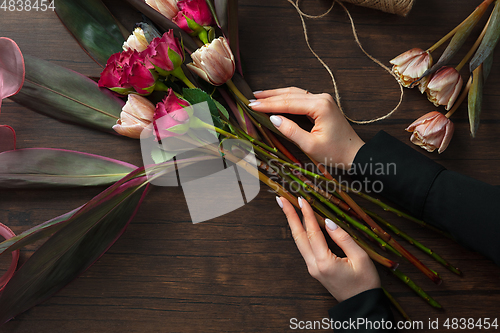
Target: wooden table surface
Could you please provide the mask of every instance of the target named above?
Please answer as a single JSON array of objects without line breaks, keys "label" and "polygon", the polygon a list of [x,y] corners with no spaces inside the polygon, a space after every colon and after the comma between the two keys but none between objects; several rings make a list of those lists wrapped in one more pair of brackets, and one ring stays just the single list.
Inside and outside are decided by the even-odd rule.
[{"label": "wooden table surface", "polygon": [[[285,218],[268,189],[263,185],[259,194],[252,202],[232,213],[193,226],[181,188],[153,188],[127,231],[101,259],[79,278],[47,301],[20,315],[0,328],[1,332],[289,332],[290,319],[321,320],[336,302],[320,283],[310,277],[290,234]],[[447,318],[497,318],[500,299],[500,268],[491,261],[438,234],[391,215],[386,215],[395,223],[463,270],[463,277],[456,276],[416,250],[411,251],[442,275],[444,282],[438,287],[406,263],[400,267],[444,306],[443,310],[433,309],[385,270],[379,269],[384,286],[393,294],[413,319],[424,323],[439,320],[441,328],[434,332],[449,332],[442,325]],[[315,93],[333,91],[329,75],[309,51],[305,43],[299,16],[286,0],[239,0],[241,48],[246,78],[254,90],[291,86],[298,86]],[[399,101],[399,87],[390,75],[366,57],[355,44],[347,16],[337,4],[329,15],[317,20],[307,20],[311,43],[317,52],[332,69],[336,77],[346,112],[353,118],[370,118],[388,113]],[[428,48],[473,11],[479,0],[417,0],[410,14],[405,18],[370,9],[347,5],[355,21],[361,42],[366,50],[385,64],[395,56],[413,47]],[[500,185],[499,112],[500,67],[498,60],[493,67],[485,89],[481,124],[477,138],[469,135],[466,105],[462,105],[453,118],[456,128],[454,137],[447,151],[441,155],[429,154],[418,148],[413,148],[449,168],[494,185]],[[3,102],[0,123],[12,126],[18,133],[18,148],[39,147],[64,148],[102,155],[141,165],[139,142],[55,121],[7,100]],[[39,57],[90,76],[98,76],[101,70],[83,51],[52,12],[12,12],[0,10],[0,35],[14,39],[24,53]],[[0,191],[0,221],[19,233],[34,225],[71,210],[98,194],[103,188],[21,191]],[[366,141],[382,129],[411,146],[405,127],[418,117],[436,109],[416,90],[405,90],[404,102],[399,110],[387,120],[368,125],[353,126]],[[304,1],[303,10],[311,14],[321,14],[329,8],[331,1]],[[22,263],[30,256],[35,247],[29,247],[22,252]],[[473,42],[472,37],[454,62],[456,64]],[[5,268],[9,257],[3,257],[0,262]],[[481,28],[477,26],[473,33],[477,36]],[[121,10],[128,11],[125,1]],[[469,74],[462,70],[465,81]],[[477,221],[470,221],[472,229]]]}]

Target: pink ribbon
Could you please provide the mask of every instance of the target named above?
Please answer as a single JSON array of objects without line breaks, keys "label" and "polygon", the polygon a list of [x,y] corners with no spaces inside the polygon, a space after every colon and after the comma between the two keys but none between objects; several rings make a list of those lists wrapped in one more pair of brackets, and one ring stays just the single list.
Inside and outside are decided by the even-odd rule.
[{"label": "pink ribbon", "polygon": [[[0,278],[0,293],[12,277],[14,274],[17,267],[18,262],[20,254],[20,250],[17,250],[12,252],[12,261],[10,266],[6,273],[2,276]],[[0,235],[4,237],[6,240],[11,238],[15,236],[14,232],[12,232],[12,230],[6,226],[4,224],[0,223]]]}]

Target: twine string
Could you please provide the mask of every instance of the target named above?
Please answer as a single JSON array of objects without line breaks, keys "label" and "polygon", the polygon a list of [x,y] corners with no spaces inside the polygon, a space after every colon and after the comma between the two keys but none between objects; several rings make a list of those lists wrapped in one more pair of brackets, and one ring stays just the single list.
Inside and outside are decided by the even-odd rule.
[{"label": "twine string", "polygon": [[[287,0],[297,11],[301,20],[306,44],[311,52],[328,72],[331,78],[335,94],[335,99],[340,110],[344,117],[353,123],[360,124],[368,124],[383,120],[389,117],[398,110],[403,101],[404,91],[403,87],[399,82],[397,76],[393,73],[391,69],[386,66],[377,59],[364,50],[358,37],[353,19],[346,7],[338,0],[333,0],[331,7],[324,13],[320,15],[309,15],[305,13],[300,9],[299,2],[301,0]],[[348,15],[356,44],[366,56],[385,70],[394,77],[400,89],[400,98],[398,103],[395,108],[383,116],[368,120],[355,120],[346,115],[341,105],[340,96],[336,80],[330,68],[329,67],[314,50],[310,44],[306,25],[304,17],[315,19],[321,18],[328,14],[334,7],[335,3],[338,3]]]}]

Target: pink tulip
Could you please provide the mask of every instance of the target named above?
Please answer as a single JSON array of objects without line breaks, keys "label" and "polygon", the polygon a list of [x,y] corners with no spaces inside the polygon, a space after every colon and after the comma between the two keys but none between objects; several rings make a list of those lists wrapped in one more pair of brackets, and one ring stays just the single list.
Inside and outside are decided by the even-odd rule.
[{"label": "pink tulip", "polygon": [[437,148],[439,153],[442,153],[448,146],[454,133],[454,124],[445,116],[441,112],[433,111],[421,117],[411,124],[405,131],[413,132],[410,141],[415,144],[421,147],[429,152],[433,152]]},{"label": "pink tulip", "polygon": [[24,83],[25,74],[24,59],[20,50],[16,43],[12,40],[4,37],[0,37],[0,108],[2,99],[9,97],[18,93],[22,87]]},{"label": "pink tulip", "polygon": [[460,92],[463,84],[463,81],[460,75],[455,68],[444,66],[434,73],[427,84],[426,91],[428,99],[436,106],[445,105],[447,111],[452,107]]},{"label": "pink tulip", "polygon": [[145,51],[140,54],[145,57],[145,62],[155,65],[151,68],[155,68],[161,75],[166,76],[171,72],[180,67],[184,60],[184,51],[178,39],[173,34],[173,30],[169,30],[160,38],[154,38]]},{"label": "pink tulip", "polygon": [[[185,108],[191,105],[186,101],[177,97],[171,88],[169,88],[167,97],[164,98],[162,102],[158,103],[154,112],[154,121],[156,136],[158,140],[160,140],[169,137],[179,136],[185,134],[189,128],[189,115]],[[176,126],[176,132],[170,131],[168,130]]]},{"label": "pink tulip", "polygon": [[124,136],[139,139],[141,133],[153,120],[155,110],[155,106],[147,99],[141,96],[129,93],[127,102],[122,109],[118,123],[112,127],[116,132]]},{"label": "pink tulip", "polygon": [[177,0],[146,0],[146,3],[158,12],[165,16],[166,17],[170,20],[174,17],[175,17],[179,9],[177,6]]},{"label": "pink tulip", "polygon": [[393,64],[392,70],[398,78],[400,83],[405,87],[410,87],[412,83],[413,83],[424,74],[424,72],[432,66],[432,58],[429,52],[424,51],[418,48],[414,48],[398,56],[390,61],[391,64]]},{"label": "pink tulip", "polygon": [[212,42],[201,47],[191,54],[192,61],[194,62],[186,65],[195,73],[208,82],[216,86],[224,84],[233,76],[235,69],[235,64],[234,57],[229,46],[229,45],[224,37],[219,37],[218,39],[214,39]]}]

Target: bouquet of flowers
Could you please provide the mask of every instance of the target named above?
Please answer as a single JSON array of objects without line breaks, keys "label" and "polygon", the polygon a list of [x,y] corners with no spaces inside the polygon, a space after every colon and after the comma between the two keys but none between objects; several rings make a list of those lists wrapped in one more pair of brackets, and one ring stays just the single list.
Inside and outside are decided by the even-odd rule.
[{"label": "bouquet of flowers", "polygon": [[[446,149],[450,142],[454,131],[454,125],[449,119],[468,96],[468,112],[471,136],[475,137],[479,126],[483,91],[483,86],[490,72],[493,60],[493,53],[500,36],[500,2],[496,1],[489,18],[476,41],[468,52],[456,67],[446,66],[463,45],[493,0],[485,0],[478,6],[474,12],[449,33],[425,51],[419,48],[414,48],[402,54],[391,60],[392,70],[404,87],[411,88],[418,86],[421,93],[426,93],[428,99],[437,107],[444,105],[448,112],[444,115],[437,111],[430,112],[415,121],[406,130],[412,133],[410,141],[432,153],[436,148],[440,154]],[[437,62],[433,65],[432,53],[451,38],[451,40]],[[462,89],[463,81],[459,72],[469,62],[470,77],[464,89]]]},{"label": "bouquet of flowers", "polygon": [[[123,233],[146,195],[150,184],[163,186],[179,177],[184,185],[191,184],[193,191],[216,191],[216,186],[229,187],[228,183],[207,182],[202,190],[200,182],[188,182],[222,170],[220,163],[235,167],[248,202],[259,192],[246,185],[257,179],[298,207],[300,196],[310,202],[321,225],[328,217],[349,233],[371,258],[408,286],[433,307],[442,307],[399,269],[397,259],[404,258],[436,283],[442,282],[440,276],[419,260],[384,229],[400,236],[456,274],[461,272],[437,254],[378,215],[359,206],[351,197],[350,193],[365,199],[394,214],[422,225],[426,224],[364,193],[353,190],[335,180],[323,165],[311,160],[317,167],[312,172],[287,149],[268,116],[253,111],[250,104],[253,94],[243,78],[238,44],[237,3],[233,1],[189,0],[126,0],[145,15],[132,32],[126,32],[100,0],[56,0],[55,7],[60,19],[92,58],[104,68],[97,81],[61,67],[21,53],[14,42],[4,38],[0,39],[0,98],[9,97],[24,106],[57,119],[140,140],[145,165],[140,167],[101,156],[56,149],[15,149],[15,132],[9,127],[1,127],[0,186],[6,188],[70,187],[108,185],[107,189],[80,207],[31,228],[14,237],[5,225],[0,227],[6,240],[0,244],[0,253],[13,253],[13,266],[1,282],[4,286],[0,298],[0,322],[4,323],[18,314],[47,299],[92,265]],[[191,212],[194,223],[231,211],[227,202],[211,202],[207,207],[211,212]],[[19,248],[48,237],[47,241],[15,272]],[[386,291],[393,304],[408,318],[395,299]],[[377,246],[388,251],[384,256],[379,253]]]}]

